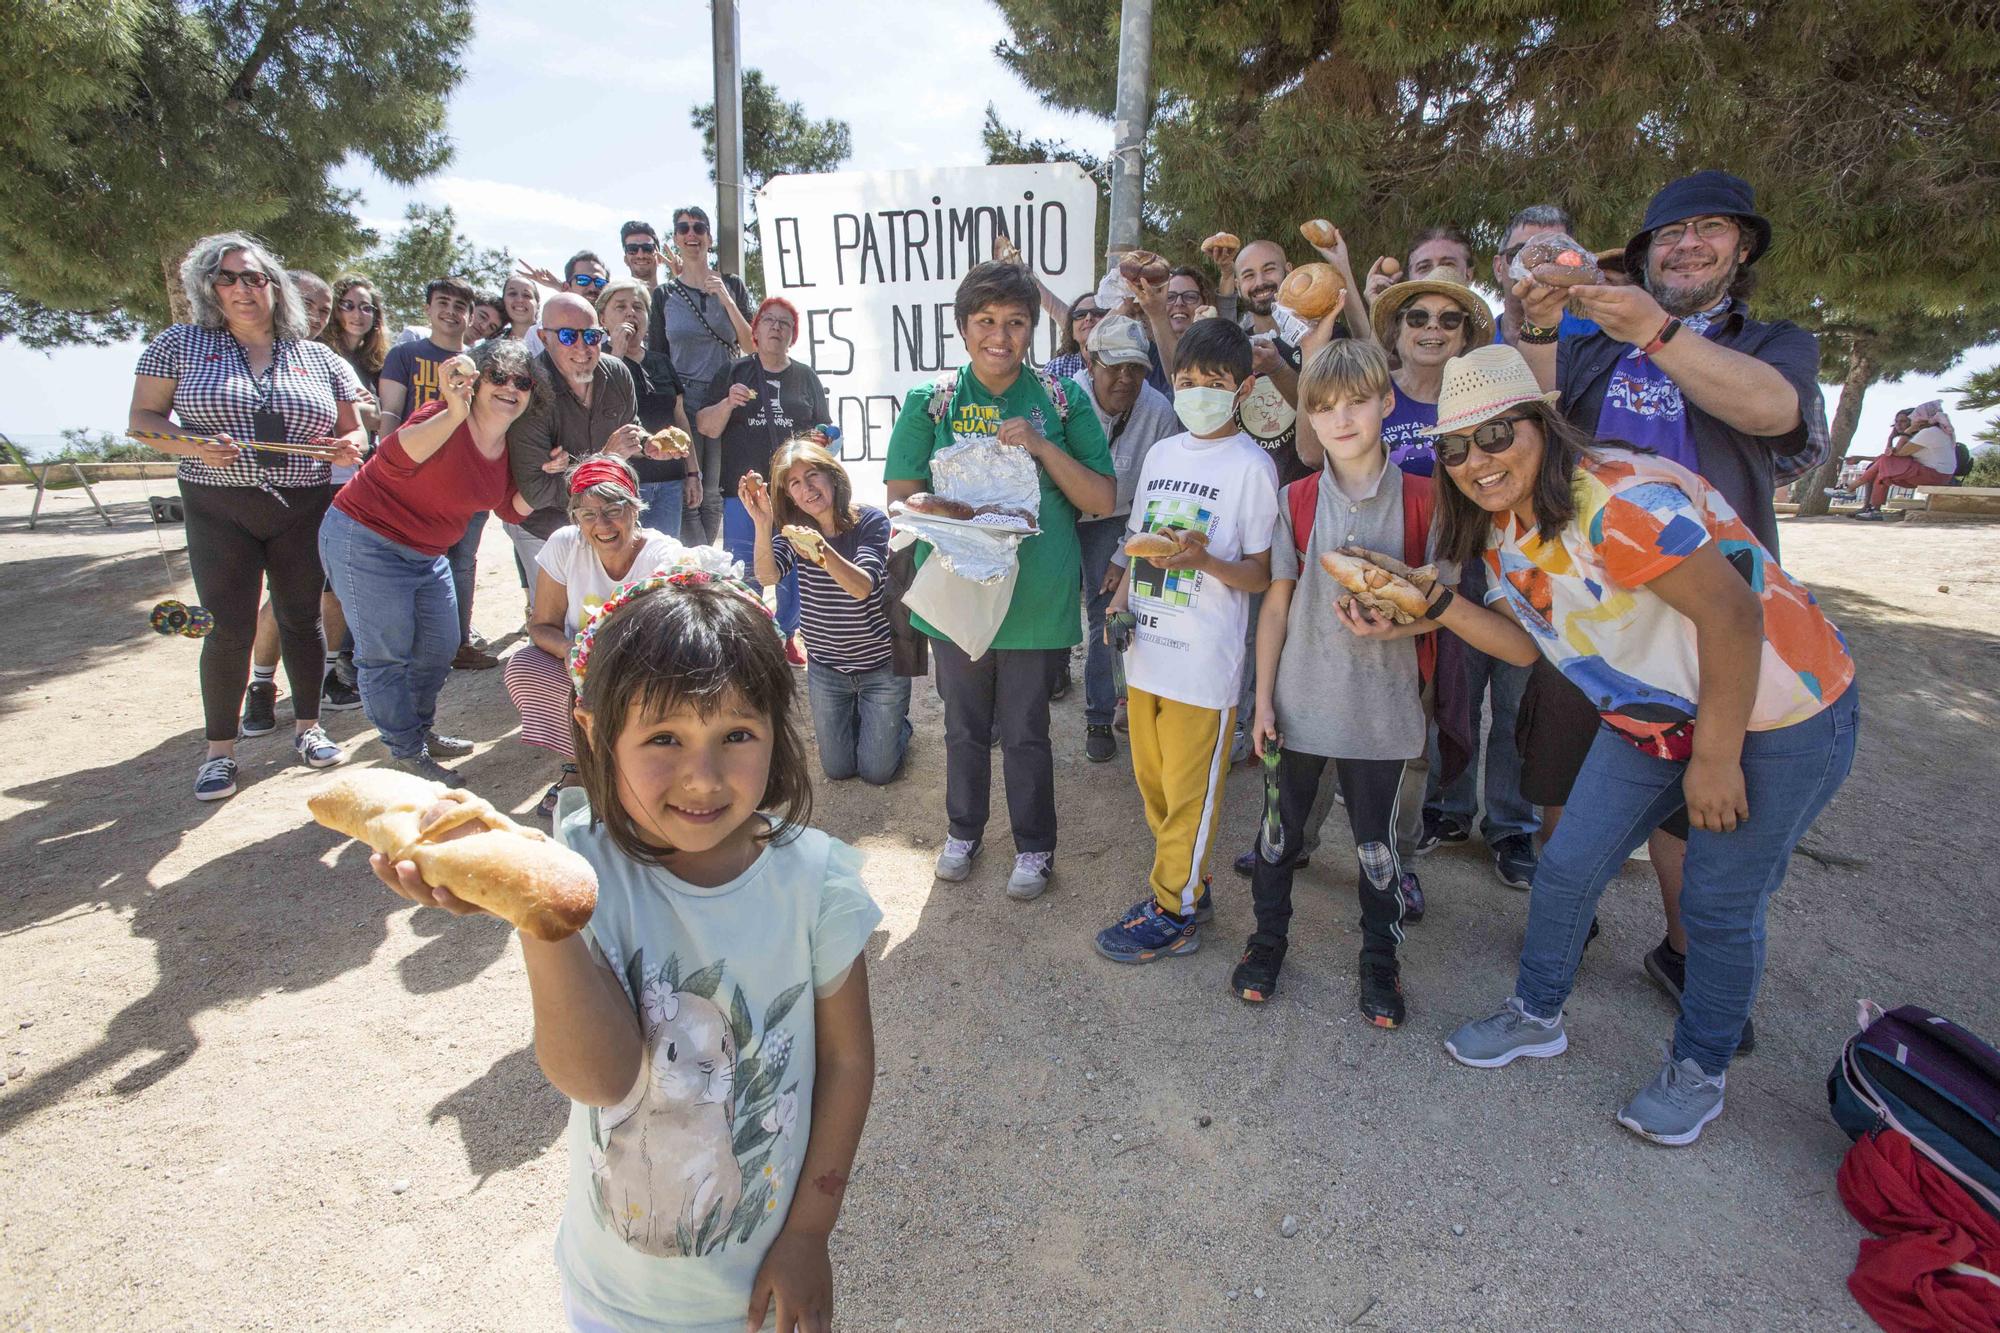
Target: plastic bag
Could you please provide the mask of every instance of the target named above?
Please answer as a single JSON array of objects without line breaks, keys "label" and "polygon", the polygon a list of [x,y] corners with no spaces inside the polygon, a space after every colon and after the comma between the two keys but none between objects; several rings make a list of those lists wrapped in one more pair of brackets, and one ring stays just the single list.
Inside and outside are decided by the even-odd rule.
[{"label": "plastic bag", "polygon": [[[1018,561],[1010,559],[998,577],[989,582],[972,581],[953,571],[939,547],[919,570],[903,598],[904,606],[958,646],[974,661],[986,654],[1010,608],[1018,573]],[[891,540],[892,550],[917,539],[912,530],[900,528]]]},{"label": "plastic bag", "polygon": [[1516,254],[1509,267],[1509,279],[1514,282],[1531,277],[1545,285],[1559,287],[1601,283],[1605,280],[1592,251],[1566,233],[1554,232],[1531,237]]}]

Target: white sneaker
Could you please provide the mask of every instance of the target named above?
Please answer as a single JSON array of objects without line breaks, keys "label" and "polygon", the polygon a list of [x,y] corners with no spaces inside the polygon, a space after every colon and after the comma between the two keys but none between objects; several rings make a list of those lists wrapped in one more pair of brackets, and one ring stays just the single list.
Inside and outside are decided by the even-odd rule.
[{"label": "white sneaker", "polygon": [[1053,873],[1053,852],[1048,852],[1018,853],[1006,887],[1007,896],[1017,901],[1031,901],[1039,897],[1047,888]]},{"label": "white sneaker", "polygon": [[944,846],[937,859],[935,867],[935,878],[949,882],[961,882],[969,876],[972,862],[981,849],[981,840],[967,840],[948,836]]},{"label": "white sneaker", "polygon": [[293,742],[295,751],[304,763],[315,769],[329,768],[341,764],[347,758],[338,745],[333,742],[319,725],[313,724],[295,735]]}]

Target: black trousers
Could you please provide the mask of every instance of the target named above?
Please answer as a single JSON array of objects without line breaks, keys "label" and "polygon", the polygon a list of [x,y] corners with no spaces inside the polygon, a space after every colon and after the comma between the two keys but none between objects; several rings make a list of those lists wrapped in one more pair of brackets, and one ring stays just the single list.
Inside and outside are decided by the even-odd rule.
[{"label": "black trousers", "polygon": [[[1405,760],[1334,759],[1357,852],[1356,880],[1364,951],[1393,955],[1402,937],[1401,867],[1396,851],[1396,818]],[[1252,879],[1257,933],[1285,939],[1291,918],[1295,858],[1303,845],[1311,811],[1329,759],[1288,749],[1281,751],[1277,772],[1278,804],[1283,843],[1278,849],[1263,848],[1261,834]]]},{"label": "black trousers", "polygon": [[268,580],[295,717],[306,722],[318,719],[326,652],[320,620],[320,595],[326,581],[318,555],[318,531],[335,489],[331,486],[284,489],[282,502],[273,494],[248,487],[203,485],[181,481],[191,571],[199,603],[213,614],[216,627],[201,641],[200,680],[207,739],[212,742],[236,739],[263,584]]},{"label": "black trousers", "polygon": [[1001,749],[1009,818],[1017,852],[1053,852],[1057,829],[1052,752],[1049,737],[1049,698],[1067,650],[1018,649],[990,650],[975,662],[947,638],[931,640],[937,685],[945,710],[947,779],[946,802],[951,837],[981,839],[990,814],[991,743],[997,730]]}]

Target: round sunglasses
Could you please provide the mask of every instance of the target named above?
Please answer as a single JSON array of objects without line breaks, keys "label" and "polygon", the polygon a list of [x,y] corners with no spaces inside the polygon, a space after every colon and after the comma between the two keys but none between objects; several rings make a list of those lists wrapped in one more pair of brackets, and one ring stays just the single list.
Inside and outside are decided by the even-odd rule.
[{"label": "round sunglasses", "polygon": [[[1452,309],[1436,313],[1437,326],[1446,331],[1456,331],[1465,324],[1469,317],[1463,310]],[[1407,328],[1417,329],[1427,327],[1432,321],[1432,312],[1419,308],[1406,308],[1401,313],[1401,320]]]},{"label": "round sunglasses", "polygon": [[587,288],[600,289],[608,285],[609,278],[601,276],[597,276],[581,273],[576,273],[569,280],[571,285],[581,288]]},{"label": "round sunglasses", "polygon": [[490,367],[484,373],[483,377],[488,383],[497,387],[505,387],[509,385],[522,392],[531,392],[534,387],[534,380],[530,374],[509,374]]},{"label": "round sunglasses", "polygon": [[1435,442],[1437,461],[1448,467],[1462,466],[1468,459],[1474,444],[1487,455],[1496,455],[1506,452],[1516,441],[1516,424],[1528,418],[1513,416],[1485,423],[1468,433],[1438,436]]},{"label": "round sunglasses", "polygon": [[580,341],[584,347],[595,347],[609,336],[605,330],[596,327],[581,330],[572,328],[552,329],[542,328],[541,335],[544,339],[553,338],[563,346],[574,346]]}]

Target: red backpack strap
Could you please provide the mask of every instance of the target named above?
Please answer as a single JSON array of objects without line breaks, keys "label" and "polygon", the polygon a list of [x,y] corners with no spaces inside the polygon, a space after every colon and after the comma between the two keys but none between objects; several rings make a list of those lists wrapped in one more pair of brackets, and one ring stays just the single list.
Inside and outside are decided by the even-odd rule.
[{"label": "red backpack strap", "polygon": [[[1414,569],[1426,564],[1435,500],[1435,478],[1406,474],[1402,477],[1403,543],[1402,561]],[[1421,684],[1427,684],[1435,677],[1438,651],[1437,639],[1439,632],[1417,636],[1416,645]]]},{"label": "red backpack strap", "polygon": [[1318,474],[1295,480],[1285,487],[1284,495],[1298,559],[1302,567],[1306,559],[1310,536],[1316,519]]}]

